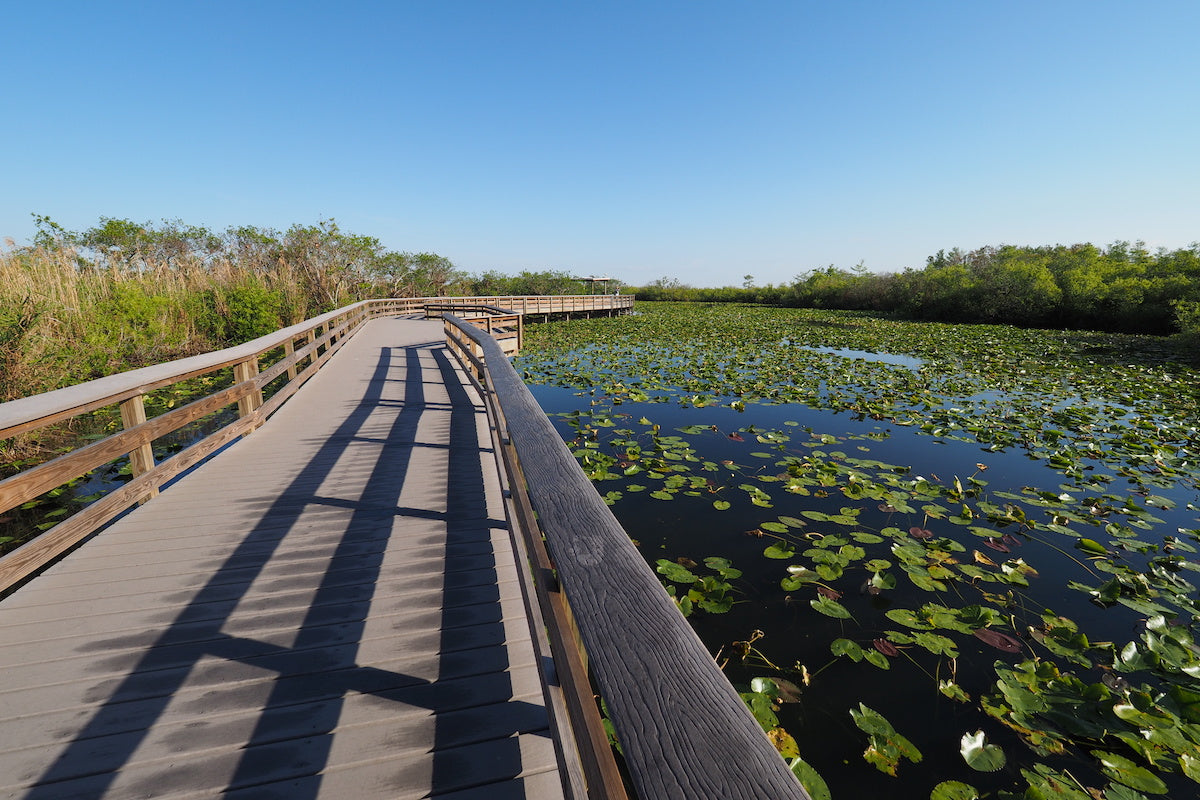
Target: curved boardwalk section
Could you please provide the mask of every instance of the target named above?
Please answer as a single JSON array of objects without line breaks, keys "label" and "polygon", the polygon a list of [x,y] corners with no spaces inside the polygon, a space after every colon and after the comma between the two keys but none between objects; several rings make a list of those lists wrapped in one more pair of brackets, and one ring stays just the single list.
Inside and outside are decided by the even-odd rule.
[{"label": "curved boardwalk section", "polygon": [[534,642],[517,578],[484,409],[442,343],[442,323],[378,318],[368,324],[264,426],[118,522],[0,603],[0,796],[28,800],[153,797],[252,798],[562,797],[563,791]]}]

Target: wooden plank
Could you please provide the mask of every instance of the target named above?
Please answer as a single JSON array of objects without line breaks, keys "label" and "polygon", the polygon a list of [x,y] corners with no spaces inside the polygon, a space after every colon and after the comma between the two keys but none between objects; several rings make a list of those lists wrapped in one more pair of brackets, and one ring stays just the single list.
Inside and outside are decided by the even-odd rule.
[{"label": "wooden plank", "polygon": [[0,558],[0,592],[8,589],[29,577],[55,558],[69,550],[101,526],[113,519],[155,489],[252,428],[261,414],[255,413],[223,428],[203,441],[160,463],[152,472],[141,475],[101,498],[29,542]]},{"label": "wooden plank", "polygon": [[[274,395],[270,403],[262,405],[261,388],[278,373],[273,369],[265,375],[255,375],[257,360],[251,365],[244,361],[235,376],[241,379],[238,384],[148,421],[144,419],[132,428],[84,447],[0,482],[0,512],[10,509],[120,456],[132,448],[148,448],[153,440],[234,402],[238,402],[242,420],[219,430],[170,459],[137,476],[135,481],[109,494],[23,546],[0,558],[0,592],[25,579],[132,505],[156,494],[160,486],[236,438],[258,427],[335,353],[347,341],[344,337],[339,339],[286,387]],[[309,345],[313,350],[339,330],[346,331],[346,337],[356,330],[344,325]],[[132,494],[135,487],[144,494]]]},{"label": "wooden plank", "polygon": [[[256,357],[234,364],[234,380],[239,384],[253,382],[259,373],[259,366],[258,357]],[[238,413],[240,417],[245,417],[251,414],[263,404],[262,392],[255,386],[253,390],[238,400]]]}]

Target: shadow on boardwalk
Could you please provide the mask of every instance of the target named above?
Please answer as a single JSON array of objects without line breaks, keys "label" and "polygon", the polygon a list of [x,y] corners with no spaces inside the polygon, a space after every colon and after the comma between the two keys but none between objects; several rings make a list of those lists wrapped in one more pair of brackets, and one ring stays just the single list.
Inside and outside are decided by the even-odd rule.
[{"label": "shadow on boardwalk", "polygon": [[[90,643],[93,655],[103,655],[141,640],[149,644],[53,761],[26,785],[25,800],[156,795],[190,792],[300,800],[322,796],[390,797],[435,795],[477,787],[485,797],[525,796],[519,782],[496,784],[527,772],[520,734],[548,737],[546,712],[540,698],[514,691],[506,627],[493,542],[506,523],[489,510],[483,467],[491,456],[480,444],[475,403],[441,346],[381,347],[364,391],[335,430],[302,462],[282,493],[264,500],[266,509],[165,628]],[[410,674],[364,663],[359,656],[379,584],[388,578],[388,553],[413,519],[442,533],[445,548],[435,573],[411,578],[439,594],[440,620],[435,630],[400,631],[388,647],[401,660],[427,646],[434,669]],[[252,606],[271,617],[270,598],[251,598],[251,588],[265,585],[272,591],[309,591],[312,597],[288,643],[229,632],[230,620]],[[313,515],[338,525],[325,568],[315,574],[266,572],[273,560],[303,557]],[[423,481],[431,449],[441,460],[447,478],[427,503],[412,503],[405,486]],[[172,721],[149,747],[152,732],[174,705],[195,712],[192,722]],[[440,421],[450,432],[440,444],[421,434],[425,424]],[[362,488],[333,494],[327,487],[352,477]],[[187,486],[187,480],[152,503],[166,505]],[[181,696],[186,684],[199,680],[207,691]],[[426,398],[432,387],[444,385],[448,401]],[[362,696],[353,717],[346,699]],[[209,463],[213,470],[238,448]]]}]

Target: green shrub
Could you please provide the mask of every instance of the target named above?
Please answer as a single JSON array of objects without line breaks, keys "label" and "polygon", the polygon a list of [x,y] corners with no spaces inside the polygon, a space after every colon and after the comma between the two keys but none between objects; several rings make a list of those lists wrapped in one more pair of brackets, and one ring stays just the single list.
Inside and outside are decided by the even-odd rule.
[{"label": "green shrub", "polygon": [[42,313],[43,309],[29,297],[10,304],[0,304],[0,402],[20,397],[32,366],[26,356],[26,341],[29,337]]},{"label": "green shrub", "polygon": [[1200,301],[1175,300],[1172,304],[1176,325],[1178,330],[1177,337],[1184,343],[1200,349]]},{"label": "green shrub", "polygon": [[283,298],[253,278],[248,278],[231,286],[218,286],[205,290],[203,294],[203,309],[197,317],[203,329],[217,348],[242,343],[267,334],[283,327],[280,311]]},{"label": "green shrub", "polygon": [[140,283],[125,282],[112,285],[107,296],[99,300],[89,309],[83,310],[81,321],[82,335],[78,353],[70,358],[70,363],[78,365],[82,379],[88,379],[135,367],[161,362],[189,353],[193,348],[192,327],[180,303],[165,295],[149,293]]},{"label": "green shrub", "polygon": [[258,283],[249,281],[226,289],[224,293],[227,310],[225,321],[225,343],[230,344],[241,343],[270,333],[282,327],[279,310],[280,306],[280,299],[277,295]]}]

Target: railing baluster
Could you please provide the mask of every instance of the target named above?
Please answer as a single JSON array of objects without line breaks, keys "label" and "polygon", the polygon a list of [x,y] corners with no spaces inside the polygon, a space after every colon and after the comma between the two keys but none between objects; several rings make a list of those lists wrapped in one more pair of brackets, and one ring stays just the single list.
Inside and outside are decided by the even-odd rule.
[{"label": "railing baluster", "polygon": [[[143,394],[139,394],[120,403],[120,411],[123,427],[129,429],[147,421],[145,410]],[[129,453],[132,475],[136,477],[152,470],[155,464],[151,442],[146,442]],[[137,501],[144,503],[158,494],[158,488],[152,488]]]},{"label": "railing baluster", "polygon": [[[242,383],[253,380],[259,373],[259,364],[258,357],[256,356],[234,365],[234,377],[236,383]],[[255,390],[238,400],[238,417],[247,417],[264,404],[261,390]]]},{"label": "railing baluster", "polygon": [[[284,349],[285,359],[291,359],[295,353],[294,340],[290,338],[284,342]],[[296,364],[293,362],[287,369],[288,380],[290,381],[295,379],[297,373]]]}]

